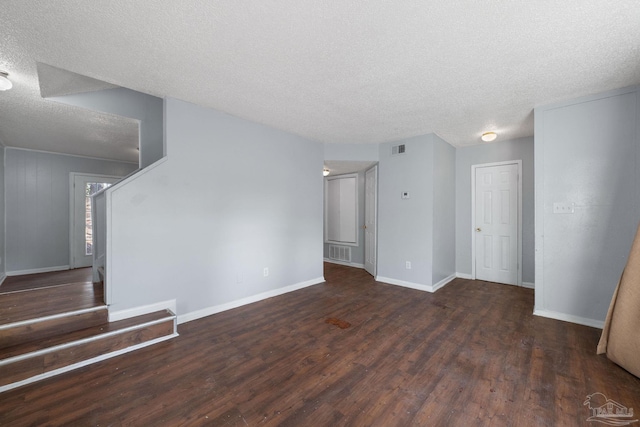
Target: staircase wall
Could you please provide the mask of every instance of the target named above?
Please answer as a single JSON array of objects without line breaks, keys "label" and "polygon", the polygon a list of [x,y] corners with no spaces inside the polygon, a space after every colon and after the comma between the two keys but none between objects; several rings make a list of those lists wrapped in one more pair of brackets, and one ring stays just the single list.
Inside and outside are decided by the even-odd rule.
[{"label": "staircase wall", "polygon": [[[165,130],[167,157],[155,166],[108,190],[107,290],[110,312],[119,312],[164,301],[176,300],[179,319],[189,319],[286,290],[321,282],[323,274],[322,254],[323,150],[322,144],[255,123],[181,101],[169,99],[165,101]],[[269,269],[268,277],[264,275],[265,267]]]}]

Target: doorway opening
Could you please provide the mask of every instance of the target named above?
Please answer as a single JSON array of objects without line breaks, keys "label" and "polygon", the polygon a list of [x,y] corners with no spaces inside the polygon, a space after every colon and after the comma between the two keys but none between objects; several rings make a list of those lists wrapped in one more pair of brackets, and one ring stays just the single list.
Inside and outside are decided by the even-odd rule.
[{"label": "doorway opening", "polygon": [[92,175],[77,173],[70,173],[70,268],[73,269],[91,266],[93,261],[93,236],[91,206],[91,196],[119,181],[122,177],[102,175]]}]

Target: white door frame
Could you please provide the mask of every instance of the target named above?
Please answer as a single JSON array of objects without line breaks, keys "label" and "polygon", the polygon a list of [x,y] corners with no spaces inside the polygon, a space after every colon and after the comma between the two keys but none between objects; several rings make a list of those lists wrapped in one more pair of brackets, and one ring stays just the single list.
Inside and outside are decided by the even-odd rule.
[{"label": "white door frame", "polygon": [[[374,252],[373,272],[369,272],[375,278],[377,274],[378,254],[377,255],[378,239],[377,229],[378,221],[378,180],[379,170],[377,164],[365,170],[365,228],[366,226],[366,207],[367,199],[366,201],[367,194],[366,187],[367,173],[370,171],[375,170],[374,194],[375,200],[373,210],[373,220],[374,228],[373,233],[375,242],[373,250]],[[366,229],[365,229],[363,241],[364,241],[363,249],[365,270],[366,270],[366,260],[367,246]]]},{"label": "white door frame", "polygon": [[75,234],[74,227],[76,218],[75,217],[75,198],[74,183],[76,178],[79,177],[84,176],[92,178],[96,178],[96,182],[103,178],[121,180],[122,176],[107,175],[99,174],[76,172],[70,172],[69,175],[69,268],[72,269],[76,268],[75,266],[73,249],[74,247],[74,240]]},{"label": "white door frame", "polygon": [[470,231],[472,239],[472,258],[472,271],[471,276],[474,281],[476,278],[476,235],[475,231],[476,205],[476,181],[475,177],[477,168],[510,165],[517,165],[517,189],[518,193],[517,208],[517,286],[522,286],[522,178],[522,160],[512,160],[510,161],[497,162],[473,165],[471,167],[471,226]]}]

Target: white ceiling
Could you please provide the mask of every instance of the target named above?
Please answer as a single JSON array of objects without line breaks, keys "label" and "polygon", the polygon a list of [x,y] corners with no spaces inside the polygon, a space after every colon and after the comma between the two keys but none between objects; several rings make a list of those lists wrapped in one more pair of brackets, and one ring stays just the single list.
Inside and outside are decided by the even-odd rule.
[{"label": "white ceiling", "polygon": [[497,130],[500,140],[533,135],[533,106],[640,83],[640,2],[636,0],[541,0],[537,1],[469,0],[346,1],[276,0],[265,2],[234,0],[137,1],[125,0],[59,0],[52,2],[29,0],[3,0],[0,15],[0,69],[9,72],[15,88],[0,94],[0,140],[6,145],[123,159],[118,150],[136,143],[131,120],[121,120],[40,99],[36,62],[40,62],[113,84],[161,97],[173,97],[223,111],[322,142],[375,143],[434,132],[455,146],[477,144],[482,131]]}]

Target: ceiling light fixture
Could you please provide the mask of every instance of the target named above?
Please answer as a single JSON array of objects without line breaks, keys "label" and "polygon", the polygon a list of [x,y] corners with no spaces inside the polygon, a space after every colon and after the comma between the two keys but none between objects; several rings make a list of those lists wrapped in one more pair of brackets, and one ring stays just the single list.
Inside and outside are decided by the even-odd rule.
[{"label": "ceiling light fixture", "polygon": [[484,132],[481,137],[482,141],[489,142],[493,141],[497,138],[497,134],[494,132]]},{"label": "ceiling light fixture", "polygon": [[12,88],[12,83],[8,78],[8,73],[1,71],[0,72],[0,91],[4,91],[8,90]]},{"label": "ceiling light fixture", "polygon": [[330,174],[330,170],[329,169],[325,167],[323,170],[323,176],[325,176],[325,177],[329,175]]}]

